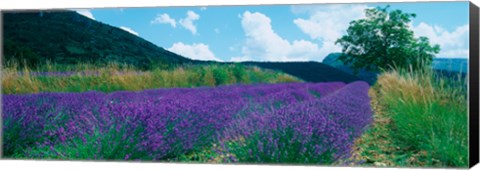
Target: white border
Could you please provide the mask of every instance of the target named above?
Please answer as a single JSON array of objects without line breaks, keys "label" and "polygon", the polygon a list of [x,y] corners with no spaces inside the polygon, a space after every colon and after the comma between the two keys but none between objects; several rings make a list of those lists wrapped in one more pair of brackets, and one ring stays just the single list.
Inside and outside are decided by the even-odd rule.
[{"label": "white border", "polygon": [[[157,0],[96,0],[65,0],[61,1],[57,0],[16,0],[7,2],[3,0],[0,3],[0,10],[31,9],[56,9],[73,8],[77,9],[84,8],[142,7],[177,6],[207,6],[230,5],[257,5],[262,4],[266,5],[271,4],[301,4],[324,3],[364,3],[387,2],[428,2],[428,0],[294,0],[232,0],[226,1],[204,0],[200,1],[190,0],[177,0],[173,1]],[[0,160],[0,165],[1,169],[46,169],[50,170],[61,169],[77,169],[81,170],[90,169],[114,170],[129,169],[158,169],[162,168],[171,169],[247,169],[255,170],[266,169],[305,169],[338,169],[385,169],[383,168],[347,167],[306,166],[249,165],[228,165],[206,164],[185,164],[163,163],[144,163],[122,162],[93,162],[71,161],[46,161],[24,160]],[[445,1],[466,1],[464,0],[435,0],[436,2]],[[470,0],[479,6],[480,6],[480,0]],[[391,169],[407,169],[405,168],[388,168]],[[478,165],[473,169],[480,169]]]},{"label": "white border", "polygon": [[[94,8],[117,7],[147,7],[170,6],[206,6],[229,5],[257,5],[264,4],[262,5],[275,4],[301,4],[324,3],[364,3],[387,2],[428,2],[428,0],[294,0],[296,1],[288,0],[232,0],[226,1],[204,0],[200,1],[190,0],[176,0],[172,1],[160,0],[105,0],[55,0],[16,0],[7,2],[4,0],[0,2],[0,9],[51,9],[74,8]],[[444,1],[467,1],[465,0],[432,0],[437,2]],[[473,1],[477,1],[477,5],[479,0],[471,0]]]}]

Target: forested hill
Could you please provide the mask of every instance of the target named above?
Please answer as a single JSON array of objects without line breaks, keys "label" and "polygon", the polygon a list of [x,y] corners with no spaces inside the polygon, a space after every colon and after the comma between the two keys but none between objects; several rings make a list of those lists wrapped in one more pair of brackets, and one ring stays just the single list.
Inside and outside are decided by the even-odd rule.
[{"label": "forested hill", "polygon": [[[468,59],[462,58],[434,58],[432,64],[432,68],[438,75],[450,77],[455,77],[459,76],[465,77],[468,70]],[[355,75],[354,71],[349,64],[345,64],[337,58],[342,54],[340,53],[330,53],[321,63],[331,66],[344,72],[350,74]],[[356,75],[358,77],[363,80],[368,82],[370,84],[375,84],[377,76],[378,73],[370,71],[364,69],[360,69]]]},{"label": "forested hill", "polygon": [[331,66],[344,72],[350,74],[354,75],[367,82],[370,84],[374,84],[376,81],[377,75],[378,73],[370,71],[364,70],[366,69],[361,69],[356,73],[355,74],[354,69],[351,68],[351,65],[347,65],[337,59],[342,54],[340,53],[332,53],[328,55],[327,55],[322,62],[324,64]]},{"label": "forested hill", "polygon": [[260,67],[268,69],[277,70],[297,77],[309,82],[332,82],[339,81],[348,83],[361,80],[363,80],[357,77],[339,70],[335,68],[325,64],[319,62],[315,62],[309,61],[311,62],[242,62],[242,64],[250,65],[254,65]]},{"label": "forested hill", "polygon": [[64,64],[89,63],[100,64],[110,62],[126,63],[143,69],[147,69],[151,67],[169,67],[184,63],[192,62],[192,60],[168,51],[122,29],[93,20],[72,11],[48,11],[38,12],[4,12],[3,17],[4,57],[6,62],[15,59],[22,61],[25,60],[31,66],[39,65],[48,60],[52,62]]}]

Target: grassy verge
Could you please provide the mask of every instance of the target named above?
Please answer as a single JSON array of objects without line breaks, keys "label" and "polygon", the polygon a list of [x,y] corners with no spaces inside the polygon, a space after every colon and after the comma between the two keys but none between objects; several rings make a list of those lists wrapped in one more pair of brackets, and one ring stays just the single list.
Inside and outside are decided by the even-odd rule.
[{"label": "grassy verge", "polygon": [[241,83],[243,84],[264,83],[299,82],[300,80],[287,74],[259,68],[233,64],[229,65],[203,65],[178,67],[174,69],[166,70],[157,69],[145,71],[140,71],[128,66],[123,66],[114,64],[110,64],[102,67],[98,67],[86,64],[80,64],[76,66],[65,67],[47,64],[46,66],[34,70],[27,68],[21,68],[16,65],[10,65],[4,68],[2,72],[2,90],[3,94],[16,94],[46,92],[81,92],[94,90],[98,91],[109,92],[121,90],[140,90],[156,88],[188,87],[211,86],[225,85]]},{"label": "grassy verge", "polygon": [[423,70],[415,72],[403,70],[397,70],[384,73],[378,77],[378,83],[371,89],[372,107],[375,111],[373,126],[360,138],[356,141],[354,159],[361,161],[363,165],[385,166],[448,167],[468,167],[467,99],[466,80],[453,78],[440,78],[435,76],[431,70]]}]

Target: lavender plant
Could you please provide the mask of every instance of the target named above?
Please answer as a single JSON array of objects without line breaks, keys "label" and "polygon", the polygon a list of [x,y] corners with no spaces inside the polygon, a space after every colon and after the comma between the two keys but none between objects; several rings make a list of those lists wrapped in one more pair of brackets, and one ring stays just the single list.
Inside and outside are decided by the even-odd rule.
[{"label": "lavender plant", "polygon": [[[327,163],[339,158],[347,153],[353,138],[359,134],[369,121],[370,117],[367,92],[369,86],[364,83],[359,82],[347,85],[340,83],[293,83],[250,85],[233,85],[229,86],[189,88],[155,89],[136,92],[120,91],[112,93],[93,92],[75,93],[45,93],[26,95],[4,95],[2,100],[3,114],[3,156],[13,158],[73,159],[94,160],[143,160],[180,161],[179,156],[204,150],[214,143],[222,144],[233,139],[243,138],[247,147],[233,148],[226,147],[220,154],[224,154],[228,151],[237,155],[236,161],[272,162],[300,162]],[[242,150],[250,154],[242,155]]]},{"label": "lavender plant", "polygon": [[[354,82],[326,96],[319,99],[311,98],[301,101],[293,99],[283,101],[281,108],[275,109],[270,109],[266,108],[255,112],[251,112],[243,117],[238,119],[223,135],[228,137],[223,139],[219,151],[221,155],[233,154],[236,157],[226,157],[225,161],[259,163],[304,163],[327,164],[349,156],[351,146],[353,145],[353,139],[359,136],[371,121],[372,112],[369,103],[368,91],[369,85],[363,82]],[[264,98],[267,100],[272,98]]]}]

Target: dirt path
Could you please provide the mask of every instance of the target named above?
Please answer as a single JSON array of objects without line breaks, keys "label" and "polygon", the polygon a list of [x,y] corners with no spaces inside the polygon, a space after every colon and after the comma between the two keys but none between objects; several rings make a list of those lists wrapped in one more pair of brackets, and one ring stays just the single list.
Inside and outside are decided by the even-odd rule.
[{"label": "dirt path", "polygon": [[399,149],[394,147],[390,140],[391,139],[389,131],[386,127],[390,126],[391,120],[385,115],[384,108],[379,104],[378,99],[378,95],[372,87],[369,91],[369,95],[371,98],[371,105],[373,113],[373,121],[369,128],[362,136],[355,140],[354,145],[352,149],[352,155],[347,162],[347,166],[388,166],[386,167],[399,166],[390,160],[395,159],[394,158],[392,153]]},{"label": "dirt path", "polygon": [[362,136],[355,140],[352,150],[352,155],[349,159],[347,165],[352,166],[365,166],[388,167],[421,167],[426,165],[425,158],[427,151],[416,151],[414,152],[405,150],[397,146],[394,142],[394,135],[391,131],[394,125],[392,121],[389,117],[386,108],[379,102],[380,98],[379,94],[375,90],[375,86],[369,89],[369,95],[371,98],[371,105],[373,113],[373,122]]}]

